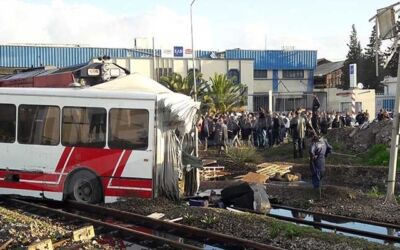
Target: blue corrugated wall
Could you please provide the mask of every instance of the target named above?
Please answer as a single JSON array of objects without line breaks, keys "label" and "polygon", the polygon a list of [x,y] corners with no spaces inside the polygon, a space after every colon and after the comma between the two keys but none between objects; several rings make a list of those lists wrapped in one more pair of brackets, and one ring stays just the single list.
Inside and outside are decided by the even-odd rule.
[{"label": "blue corrugated wall", "polygon": [[294,70],[299,69],[305,69],[312,70],[316,68],[317,58],[317,51],[303,50],[295,50],[291,51],[279,50],[227,50],[225,56],[226,59],[254,59],[254,69],[265,69],[269,70],[280,69]]},{"label": "blue corrugated wall", "polygon": [[[122,57],[129,57],[136,58],[153,56],[153,49],[142,49],[138,50],[119,48],[100,48],[86,47],[38,46],[6,45],[0,45],[0,67],[36,67],[48,65],[63,67],[71,66],[79,64],[86,63],[92,59],[100,56],[107,55],[113,58]],[[196,57],[201,58],[208,57],[213,51],[200,51],[196,51]],[[161,50],[156,49],[155,54],[160,57],[161,54]]]},{"label": "blue corrugated wall", "polygon": [[[107,55],[114,58],[119,57],[147,57],[152,56],[152,49],[143,50],[139,50],[116,48],[102,48],[80,47],[61,47],[39,46],[22,46],[2,45],[0,48],[0,67],[36,67],[44,65],[51,65],[59,67],[63,67],[86,63],[92,59],[100,56]],[[156,54],[157,56],[161,54],[161,50],[156,50]]]},{"label": "blue corrugated wall", "polygon": [[[65,67],[85,63],[94,58],[105,55],[110,56],[114,58],[119,57],[131,57],[135,58],[152,56],[152,49],[142,50],[138,50],[119,48],[103,48],[81,47],[44,46],[0,45],[0,67],[36,67],[44,65],[51,65],[59,67]],[[254,60],[254,69],[280,70],[285,69],[291,69],[314,70],[316,66],[317,56],[317,51],[296,50],[294,51],[272,50],[227,50],[225,53],[225,59],[249,59]],[[216,51],[205,51],[200,50],[196,51],[196,58],[210,58],[210,54]],[[161,55],[161,50],[156,50],[156,56]]]}]

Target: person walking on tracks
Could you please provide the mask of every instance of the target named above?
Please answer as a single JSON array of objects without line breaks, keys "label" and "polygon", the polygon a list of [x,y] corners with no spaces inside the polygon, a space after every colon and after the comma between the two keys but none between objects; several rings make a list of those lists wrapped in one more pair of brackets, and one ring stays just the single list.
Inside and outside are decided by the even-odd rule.
[{"label": "person walking on tracks", "polygon": [[309,149],[310,161],[310,168],[312,176],[312,184],[318,195],[319,199],[321,199],[321,181],[324,176],[325,172],[325,159],[328,155],[328,154],[332,152],[332,148],[326,140],[319,136],[314,132],[312,139],[312,142]]}]

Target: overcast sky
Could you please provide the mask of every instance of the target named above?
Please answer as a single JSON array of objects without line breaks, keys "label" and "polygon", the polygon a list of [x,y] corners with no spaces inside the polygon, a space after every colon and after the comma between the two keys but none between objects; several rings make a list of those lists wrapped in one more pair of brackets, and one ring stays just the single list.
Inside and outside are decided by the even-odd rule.
[{"label": "overcast sky", "polygon": [[[363,48],[367,44],[373,25],[367,21],[378,9],[394,3],[396,1],[382,0],[245,0],[196,0],[193,10],[195,49],[214,50],[222,50],[235,48],[250,49],[280,49],[284,46],[293,46],[297,49],[305,49],[318,50],[318,58],[325,57],[332,60],[345,59],[352,24],[355,24]],[[78,44],[107,47],[133,47],[134,37],[155,37],[157,48],[170,48],[175,45],[190,47],[190,22],[189,13],[191,0],[61,0],[0,0],[0,43],[33,43]]]}]

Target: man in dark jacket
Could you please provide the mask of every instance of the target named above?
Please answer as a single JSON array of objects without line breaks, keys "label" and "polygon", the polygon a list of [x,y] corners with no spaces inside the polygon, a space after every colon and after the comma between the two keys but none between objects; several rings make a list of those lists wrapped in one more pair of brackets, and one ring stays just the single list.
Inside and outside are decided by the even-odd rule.
[{"label": "man in dark jacket", "polygon": [[227,152],[228,136],[228,131],[227,127],[222,118],[219,118],[215,128],[215,141],[216,145],[218,148],[218,154],[221,154],[223,150],[224,151]]},{"label": "man in dark jacket", "polygon": [[328,154],[332,152],[332,148],[325,139],[319,138],[317,134],[314,134],[312,140],[309,151],[310,157],[310,168],[312,176],[312,181],[313,187],[317,190],[319,198],[321,198],[321,181],[325,173],[325,159],[328,155]]}]

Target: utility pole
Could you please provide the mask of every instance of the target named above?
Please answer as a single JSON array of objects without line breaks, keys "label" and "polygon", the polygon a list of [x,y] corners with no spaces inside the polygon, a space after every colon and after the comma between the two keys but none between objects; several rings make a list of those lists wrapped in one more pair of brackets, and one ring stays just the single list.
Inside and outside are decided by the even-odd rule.
[{"label": "utility pole", "polygon": [[[194,42],[193,35],[193,27],[192,10],[193,4],[194,4],[196,0],[192,0],[190,7],[190,15],[191,33],[191,37],[192,57],[192,72],[193,76],[194,96],[194,101],[197,102],[197,88],[196,77],[195,58]],[[198,136],[197,125],[197,121],[196,119],[195,128],[195,156],[197,157],[199,156],[198,151]]]},{"label": "utility pole", "polygon": [[[397,160],[398,156],[399,138],[399,127],[400,83],[400,52],[399,54],[399,60],[397,74],[397,79],[396,94],[394,110],[392,129],[389,169],[387,183],[387,190],[386,194],[385,203],[396,203],[395,191],[396,177]],[[383,8],[377,10],[377,14],[368,21],[376,20],[376,27],[379,39],[382,40],[394,38],[394,42],[392,46],[393,50],[388,60],[392,58],[396,51],[399,52],[398,42],[399,36],[396,26],[395,13],[394,7],[400,4],[400,2],[394,4],[387,7]],[[386,66],[388,63],[386,61]],[[375,42],[379,42],[378,40]]]}]

